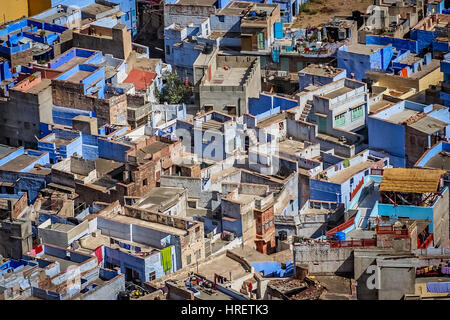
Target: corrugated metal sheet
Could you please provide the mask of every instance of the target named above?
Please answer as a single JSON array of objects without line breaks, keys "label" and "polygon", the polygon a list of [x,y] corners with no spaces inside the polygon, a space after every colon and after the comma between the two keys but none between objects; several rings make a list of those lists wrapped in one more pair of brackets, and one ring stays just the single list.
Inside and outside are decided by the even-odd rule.
[{"label": "corrugated metal sheet", "polygon": [[385,169],[383,175],[379,191],[385,191],[400,192],[415,193],[436,192],[438,188],[441,176],[447,172],[443,170],[423,169],[388,168],[390,169]]}]

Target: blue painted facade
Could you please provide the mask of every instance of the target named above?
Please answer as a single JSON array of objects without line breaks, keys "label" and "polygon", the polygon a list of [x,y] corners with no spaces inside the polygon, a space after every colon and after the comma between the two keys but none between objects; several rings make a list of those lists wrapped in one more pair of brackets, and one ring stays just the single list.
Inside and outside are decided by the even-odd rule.
[{"label": "blue painted facade", "polygon": [[373,47],[373,52],[366,54],[361,52],[353,51],[348,51],[348,47],[344,46],[340,47],[337,53],[338,68],[342,68],[346,70],[348,75],[354,72],[355,79],[360,81],[365,78],[365,73],[366,71],[375,69],[380,70],[385,70],[388,68],[393,55],[393,48],[390,44],[382,48]]},{"label": "blue painted facade", "polygon": [[395,167],[406,167],[406,158],[405,125],[389,121],[389,118],[398,113],[406,109],[414,110],[420,112],[426,113],[428,116],[447,123],[450,124],[449,114],[447,109],[433,110],[433,105],[425,105],[408,101],[402,101],[375,114],[368,117],[368,124],[369,146],[369,150],[379,151],[388,154],[391,164]]},{"label": "blue painted facade", "polygon": [[[361,181],[363,181],[363,186],[370,180],[370,169],[368,168],[355,173],[340,184],[331,182],[323,179],[310,179],[309,183],[310,187],[310,199],[312,200],[336,202],[344,204],[346,210],[351,209],[355,207],[362,193],[363,187],[360,188],[353,197],[351,195],[356,189]],[[367,151],[347,160],[348,164],[347,167],[344,161],[338,163],[333,167],[338,168],[338,171],[336,169],[332,170],[339,173],[342,170],[358,164],[362,161],[366,161],[367,157],[369,154]],[[385,158],[384,167],[389,166],[389,160]],[[323,171],[328,175],[328,171]],[[332,172],[329,176],[332,177]]]},{"label": "blue painted facade", "polygon": [[438,31],[418,30],[414,29],[410,31],[410,38],[413,40],[417,41],[417,47],[418,53],[422,53],[423,50],[431,46],[432,46],[433,41],[439,36],[439,32]]},{"label": "blue painted facade", "polygon": [[22,146],[1,159],[0,160],[0,166],[4,165],[10,162],[14,162],[17,157],[25,155],[34,160],[28,163],[26,167],[20,168],[15,171],[8,171],[0,170],[0,181],[14,184],[14,193],[19,194],[22,192],[28,192],[28,202],[33,203],[37,197],[40,190],[46,187],[47,184],[50,180],[50,172],[34,173],[36,172],[30,173],[34,166],[38,164],[42,166],[48,166],[50,162],[49,154],[45,152],[33,150],[25,150]]},{"label": "blue painted facade", "polygon": [[448,142],[442,141],[434,146],[425,153],[422,157],[416,164],[416,166],[422,167],[426,167],[428,162],[429,161],[435,156],[441,152],[443,151],[450,152],[450,143]]},{"label": "blue painted facade", "polygon": [[98,64],[102,62],[102,53],[98,51],[79,48],[72,48],[49,62],[48,67],[51,69],[57,69],[61,67],[65,64],[76,58],[82,58],[86,59],[83,64]]},{"label": "blue painted facade", "polygon": [[81,11],[75,10],[71,12],[67,10],[68,6],[62,7],[65,11],[65,15],[57,15],[61,11],[61,7],[53,7],[37,15],[33,16],[34,19],[42,20],[46,19],[46,21],[49,17],[53,17],[52,23],[57,25],[66,27],[70,26],[78,21],[81,21],[82,17],[81,15]]},{"label": "blue painted facade", "polygon": [[[24,37],[43,44],[51,45],[56,41],[60,41],[59,35],[68,28],[53,24],[45,23],[28,19],[24,19],[8,25],[4,28],[0,30],[0,37],[5,37],[7,40],[0,45],[0,52],[7,56],[10,56],[22,52],[31,48],[31,42],[21,44],[20,41]],[[40,34],[39,30],[43,30],[47,31],[45,35]],[[50,57],[53,53],[51,51]]]},{"label": "blue painted facade", "polygon": [[[67,126],[72,126],[72,119],[80,115],[83,115],[91,117],[95,117],[96,115],[94,111],[89,111],[58,106],[54,105],[52,108],[52,112],[53,120],[54,124],[57,124]],[[45,135],[49,134],[52,131],[47,129],[48,130],[41,130],[46,133]]]},{"label": "blue painted facade", "polygon": [[[136,0],[108,0],[108,2],[114,3],[120,5],[120,10],[126,14],[121,17],[121,23],[127,26],[127,30],[131,30],[133,37],[137,35],[137,21]],[[61,4],[64,5],[69,5],[76,6],[82,8],[93,4],[97,1],[93,0],[52,0],[51,5],[53,7]]]},{"label": "blue painted facade", "polygon": [[[180,78],[185,79],[187,78],[191,84],[193,81],[193,65],[196,60],[203,51],[199,46],[200,44],[213,46],[217,46],[217,40],[212,40],[202,36],[211,34],[211,25],[208,20],[201,25],[181,29],[166,28],[164,33],[165,59],[167,63],[172,65],[172,66],[177,72]],[[197,41],[183,41],[189,37],[197,37]],[[178,43],[182,45],[173,46]]]},{"label": "blue painted facade", "polygon": [[[99,129],[98,135],[91,135],[69,129],[53,128],[50,134],[38,141],[38,149],[42,151],[48,152],[50,158],[52,163],[56,163],[70,156],[77,156],[89,160],[94,160],[100,158],[122,162],[126,162],[126,153],[132,146],[116,141],[112,140],[112,138],[127,131],[127,127],[123,127],[111,132],[107,132],[105,126]],[[54,142],[55,138],[60,140],[65,140],[64,144],[59,143],[58,145]]]},{"label": "blue painted facade", "polygon": [[427,5],[427,15],[438,14],[442,14],[445,8],[445,0],[441,0],[441,1],[438,2],[438,1],[429,2]]},{"label": "blue painted facade", "polygon": [[307,0],[272,0],[273,5],[274,4],[278,4],[280,8],[280,14],[281,22],[285,23],[289,23],[293,22],[294,16],[298,14],[300,6],[307,2],[305,1]]},{"label": "blue painted facade", "polygon": [[79,83],[83,85],[83,91],[84,95],[92,95],[96,94],[97,97],[101,99],[104,98],[106,91],[105,75],[105,71],[104,67],[100,67],[92,65],[86,64],[79,64],[67,71],[57,77],[56,80],[71,81],[70,78],[80,72],[86,72],[90,73],[89,75],[79,81]]},{"label": "blue painted facade", "polygon": [[298,101],[277,95],[273,95],[261,93],[258,98],[249,98],[248,103],[249,113],[254,116],[259,120],[263,119],[271,115],[278,113],[282,111],[288,110],[298,106]]},{"label": "blue painted facade", "polygon": [[407,217],[410,219],[421,219],[430,221],[429,228],[429,232],[433,233],[434,214],[433,214],[437,204],[441,198],[444,194],[449,192],[448,187],[444,187],[442,191],[442,196],[439,196],[435,202],[432,207],[423,207],[415,206],[399,205],[395,206],[391,204],[386,204],[377,202],[375,205],[379,216],[386,216],[391,218],[396,219],[400,217]]},{"label": "blue painted facade", "polygon": [[30,149],[25,150],[24,147],[18,147],[15,151],[10,153],[6,156],[0,159],[0,167],[12,161],[18,157],[24,155],[30,158],[34,158],[34,161],[30,162],[26,167],[20,169],[18,172],[27,172],[34,168],[34,166],[38,164],[44,166],[49,165],[49,157],[48,153],[40,151],[34,150],[28,150]]},{"label": "blue painted facade", "polygon": [[299,72],[299,92],[301,92],[307,87],[311,85],[320,86],[342,79],[346,77],[347,77],[347,71],[344,69],[343,71],[334,76],[326,76],[307,73],[300,71]]},{"label": "blue painted facade", "polygon": [[[446,84],[450,83],[450,53],[447,53],[444,57],[444,58],[441,62],[441,71],[443,74],[444,79],[443,79]],[[445,89],[440,92],[440,96],[441,100],[443,100],[445,106],[450,107],[450,93],[444,92]]]},{"label": "blue painted facade", "polygon": [[411,51],[413,53],[419,53],[419,45],[418,41],[406,39],[397,38],[385,36],[370,35],[366,35],[366,45],[387,45],[391,44],[395,49],[400,50],[402,49]]},{"label": "blue painted facade", "polygon": [[10,68],[9,61],[4,61],[0,62],[0,81],[11,79],[13,76],[13,75]]}]

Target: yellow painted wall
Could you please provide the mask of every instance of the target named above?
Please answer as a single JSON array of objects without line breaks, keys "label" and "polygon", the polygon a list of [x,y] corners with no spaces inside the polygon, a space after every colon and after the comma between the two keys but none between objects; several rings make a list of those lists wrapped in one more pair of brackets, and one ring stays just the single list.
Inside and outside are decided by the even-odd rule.
[{"label": "yellow painted wall", "polygon": [[28,0],[28,12],[29,16],[33,16],[38,14],[42,12],[51,8],[51,0]]},{"label": "yellow painted wall", "polygon": [[5,23],[9,21],[16,20],[24,16],[27,17],[28,15],[28,0],[2,0],[0,3],[0,22],[1,24]]}]

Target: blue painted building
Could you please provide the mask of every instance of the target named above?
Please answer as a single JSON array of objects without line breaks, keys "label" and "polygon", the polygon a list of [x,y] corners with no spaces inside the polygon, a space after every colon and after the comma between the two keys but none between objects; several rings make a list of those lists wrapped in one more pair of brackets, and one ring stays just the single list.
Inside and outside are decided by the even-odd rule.
[{"label": "blue painted building", "polygon": [[[0,37],[7,39],[0,44],[0,54],[9,59],[14,55],[21,53],[32,48],[32,42],[41,43],[39,44],[50,46],[50,50],[45,50],[41,53],[33,53],[33,59],[50,59],[54,56],[52,45],[56,42],[60,41],[60,35],[68,28],[57,25],[41,22],[29,19],[24,19],[17,22],[12,23],[0,30]],[[23,41],[27,39],[29,41]]]},{"label": "blue painted building", "polygon": [[106,91],[105,75],[105,71],[104,67],[100,67],[92,65],[84,64],[79,64],[57,77],[56,80],[59,80],[82,84],[82,91],[84,95],[95,95],[96,97],[101,99],[104,98]]},{"label": "blue painted building", "polygon": [[172,65],[173,69],[177,72],[178,76],[183,79],[188,79],[191,84],[194,81],[193,66],[198,57],[206,50],[206,47],[212,48],[217,46],[218,39],[209,39],[208,37],[211,33],[211,25],[208,18],[203,24],[180,28],[172,25],[164,29],[165,60],[168,64]]},{"label": "blue painted building", "polygon": [[438,161],[439,157],[441,152],[449,152],[450,154],[450,144],[449,142],[441,141],[435,145],[424,154],[418,161],[415,165],[417,167],[432,167],[441,168],[440,163],[442,166],[442,162]]},{"label": "blue painted building", "polygon": [[384,171],[380,186],[380,197],[373,209],[379,217],[389,217],[390,219],[407,218],[417,220],[428,221],[427,234],[434,235],[434,246],[438,247],[442,246],[447,247],[449,235],[448,223],[444,223],[448,218],[448,211],[449,191],[448,187],[443,184],[442,177],[445,172],[444,170],[428,169],[414,169],[392,168]]},{"label": "blue painted building", "polygon": [[286,23],[292,23],[294,18],[299,12],[300,6],[307,2],[306,0],[272,0],[272,1],[268,3],[277,4],[280,6],[280,14],[281,22]]},{"label": "blue painted building", "polygon": [[413,53],[420,53],[419,49],[419,45],[418,41],[414,40],[397,38],[393,37],[386,36],[372,35],[366,35],[366,45],[378,45],[385,46],[391,44],[395,49],[400,50],[408,50]]},{"label": "blue painted building", "polygon": [[249,114],[253,116],[258,120],[261,120],[271,115],[279,113],[282,111],[288,110],[298,106],[298,101],[296,100],[274,94],[260,93],[258,98],[249,98],[248,101],[249,110]]},{"label": "blue painted building", "polygon": [[5,59],[0,58],[0,96],[6,97],[9,95],[8,92],[9,88],[11,88],[18,82],[13,77],[18,75],[17,73],[13,74],[11,70],[9,61]]},{"label": "blue painted building", "polygon": [[338,80],[347,77],[347,72],[345,69],[330,67],[332,66],[324,65],[325,66],[312,64],[298,72],[299,80],[299,92],[301,92],[307,87],[312,85],[318,87]]},{"label": "blue painted building", "polygon": [[443,23],[447,24],[449,19],[447,15],[441,14],[432,14],[434,15],[427,16],[411,29],[410,34],[410,39],[416,41],[417,41],[417,45],[418,53],[422,53],[426,49],[432,46],[434,41],[441,36],[447,36],[447,33],[442,34],[441,28],[437,27],[438,24]]},{"label": "blue painted building", "polygon": [[[136,0],[108,0],[108,2],[114,3],[120,5],[120,9],[124,14],[121,18],[121,23],[127,26],[127,30],[131,30],[133,37],[137,35],[137,19],[136,4]],[[51,5],[53,7],[61,4],[64,5],[69,5],[76,6],[82,8],[95,4],[97,0],[52,0]]]},{"label": "blue painted building", "polygon": [[0,175],[0,181],[12,188],[14,193],[24,192],[28,192],[28,199],[29,203],[33,203],[41,189],[46,187],[46,185],[50,180],[50,170],[43,167],[48,167],[50,162],[49,154],[46,152],[34,150],[27,150],[22,147],[16,148],[0,145]]},{"label": "blue painted building", "polygon": [[[413,165],[416,161],[418,146],[428,148],[435,144],[435,134],[445,130],[444,136],[449,136],[449,127],[450,121],[448,109],[437,106],[429,105],[425,105],[408,101],[402,101],[394,105],[384,109],[368,117],[369,149],[383,154],[388,156],[393,167],[406,167],[408,164]],[[418,113],[425,113],[427,116],[417,118]],[[404,123],[409,119],[409,124]],[[416,138],[411,138],[411,136],[416,136]],[[429,128],[433,128],[430,132]]]},{"label": "blue painted building", "polygon": [[354,44],[355,45],[344,46],[340,47],[337,53],[338,67],[346,70],[349,77],[353,74],[355,79],[360,81],[365,78],[365,72],[371,70],[385,70],[389,67],[393,54],[393,49],[391,44],[383,46]]},{"label": "blue painted building", "polygon": [[432,0],[434,1],[429,1],[427,5],[427,15],[438,14],[444,13],[445,5],[445,0]]},{"label": "blue painted building", "polygon": [[120,162],[125,162],[126,158],[126,151],[131,149],[131,145],[125,144],[119,141],[114,141],[115,138],[125,133],[129,129],[126,127],[111,127],[105,125],[98,129],[98,132],[91,134],[67,128],[54,127],[48,135],[38,141],[38,149],[42,151],[48,152],[51,163],[56,163],[70,156],[77,156],[89,160],[94,160],[98,158],[103,158]]},{"label": "blue painted building", "polygon": [[33,16],[33,18],[43,21],[70,28],[80,27],[82,18],[82,14],[80,9],[76,7],[63,5],[59,5],[59,6],[51,8],[45,11]]},{"label": "blue painted building", "polygon": [[450,107],[450,53],[447,53],[444,57],[444,58],[441,62],[441,72],[443,73],[444,77],[444,82],[441,89],[440,97],[442,101],[443,101],[445,106]]},{"label": "blue painted building", "polygon": [[354,208],[357,203],[362,191],[363,186],[368,182],[372,167],[384,168],[389,166],[389,159],[377,157],[369,153],[369,149],[352,158],[341,161],[334,165],[329,167],[323,171],[315,178],[309,180],[310,194],[310,200],[326,201],[330,201],[344,204],[346,210]]}]

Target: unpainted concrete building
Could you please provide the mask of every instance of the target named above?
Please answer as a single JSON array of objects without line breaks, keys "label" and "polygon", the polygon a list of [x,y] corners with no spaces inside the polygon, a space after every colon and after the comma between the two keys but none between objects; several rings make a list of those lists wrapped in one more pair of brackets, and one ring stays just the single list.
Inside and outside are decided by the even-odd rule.
[{"label": "unpainted concrete building", "polygon": [[261,75],[259,58],[246,56],[216,56],[216,59],[213,58],[208,66],[208,71],[203,77],[199,85],[199,92],[200,106],[203,110],[208,111],[213,110],[230,114],[231,115],[241,116],[249,111],[248,103],[248,99],[258,97],[261,90]]}]

